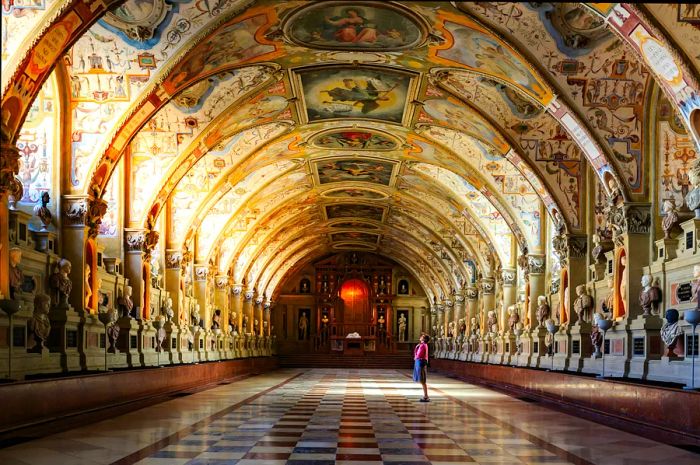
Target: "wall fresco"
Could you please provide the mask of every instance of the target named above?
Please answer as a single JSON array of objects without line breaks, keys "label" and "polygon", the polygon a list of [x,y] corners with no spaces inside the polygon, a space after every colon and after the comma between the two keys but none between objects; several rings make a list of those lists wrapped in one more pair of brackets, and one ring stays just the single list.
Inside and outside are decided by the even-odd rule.
[{"label": "wall fresco", "polygon": [[[558,8],[565,17],[567,7],[544,4],[532,8],[524,4],[463,4],[462,8],[469,11],[485,23],[514,36],[532,54],[543,57],[542,65],[549,75],[584,114],[587,121],[597,136],[606,143],[624,181],[632,192],[642,194],[644,190],[644,163],[641,145],[644,136],[643,113],[644,97],[648,88],[649,74],[641,62],[621,48],[621,41],[613,34],[595,36],[596,47],[590,50],[590,38],[576,42],[577,29],[583,29],[586,35],[593,34],[599,21],[595,14],[584,9],[575,13],[575,24],[561,24],[556,27],[547,27],[540,19],[541,12]],[[570,163],[567,170],[571,176],[581,171]],[[559,47],[567,42],[569,47]]]},{"label": "wall fresco", "polygon": [[[18,176],[22,183],[23,189],[23,197],[17,200],[21,203],[36,204],[44,192],[49,192],[52,199],[58,195],[53,189],[56,176],[56,127],[58,119],[55,78],[47,80],[37,98],[33,103],[18,138],[17,145],[21,155]],[[55,211],[56,199],[50,202],[49,208]]]}]

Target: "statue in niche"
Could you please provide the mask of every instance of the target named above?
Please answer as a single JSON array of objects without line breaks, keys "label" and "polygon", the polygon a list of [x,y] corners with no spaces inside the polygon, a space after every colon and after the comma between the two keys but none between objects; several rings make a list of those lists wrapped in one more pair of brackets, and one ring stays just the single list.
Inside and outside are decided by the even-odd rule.
[{"label": "statue in niche", "polygon": [[379,332],[384,332],[385,328],[385,325],[386,321],[383,314],[380,314],[378,321],[378,326]]},{"label": "statue in niche", "polygon": [[68,308],[68,298],[72,290],[72,282],[69,276],[71,271],[71,262],[64,258],[58,262],[55,269],[50,278],[50,285],[55,294],[55,299],[56,303],[59,308]]},{"label": "statue in niche", "polygon": [[24,282],[24,275],[22,271],[19,267],[22,259],[22,250],[18,247],[12,247],[9,252],[10,270],[9,276],[10,294],[10,298],[14,299],[17,293],[22,292],[22,286]]},{"label": "statue in niche", "polygon": [[386,284],[384,276],[380,276],[379,287],[379,294],[386,294]]},{"label": "statue in niche", "polygon": [[613,311],[614,301],[614,282],[612,276],[608,276],[606,281],[608,288],[608,293],[606,297],[602,302],[601,307],[601,312],[603,316],[607,317],[611,315]]},{"label": "statue in niche", "polygon": [[694,279],[691,285],[692,289],[693,298],[696,303],[696,309],[700,310],[700,265],[694,265]]},{"label": "statue in niche", "polygon": [[251,332],[255,335],[260,335],[259,321],[256,319],[254,319],[253,331]]},{"label": "statue in niche", "polygon": [[298,322],[298,340],[306,340],[308,332],[308,328],[309,320],[305,311],[303,311],[299,317]]},{"label": "statue in niche", "polygon": [[479,337],[480,335],[480,324],[477,318],[476,317],[472,317],[470,321],[470,337],[471,339],[475,339]]},{"label": "statue in niche", "polygon": [[660,332],[661,338],[668,349],[666,355],[668,357],[676,357],[675,351],[679,338],[684,333],[679,323],[679,312],[675,309],[668,309],[665,316],[666,320],[662,326]]},{"label": "statue in niche", "polygon": [[664,239],[670,239],[670,235],[672,230],[676,225],[678,223],[679,217],[674,197],[663,201],[663,211],[665,215],[662,221],[662,229],[664,232]]},{"label": "statue in niche", "polygon": [[109,339],[110,346],[109,347],[108,352],[113,353],[119,353],[117,346],[118,337],[120,332],[120,327],[117,323],[119,317],[119,313],[116,308],[111,308],[113,309],[108,310],[110,318],[107,327],[107,336]]},{"label": "statue in niche", "polygon": [[508,307],[508,312],[509,316],[508,321],[508,326],[511,333],[514,333],[516,326],[520,321],[520,316],[518,311],[518,307],[516,305],[512,305]]},{"label": "statue in niche", "polygon": [[132,297],[133,290],[132,287],[128,285],[124,287],[123,295],[119,297],[118,302],[121,312],[121,318],[135,318],[134,314],[135,310],[134,303]]},{"label": "statue in niche", "polygon": [[211,330],[218,334],[220,331],[221,309],[216,309],[213,314],[212,319],[212,323]]},{"label": "statue in niche", "polygon": [[695,212],[695,218],[700,220],[700,158],[696,158],[688,172],[688,176],[690,183],[693,187],[693,189],[689,191],[685,198],[686,204],[690,210]]},{"label": "statue in niche", "polygon": [[200,307],[199,303],[197,303],[191,307],[190,316],[190,324],[193,326],[200,326],[201,318],[200,311]]},{"label": "statue in niche", "polygon": [[41,231],[47,231],[52,221],[52,214],[47,206],[50,200],[50,194],[46,191],[42,193],[40,198],[39,203],[35,206],[33,210],[35,214],[39,219],[42,224]]},{"label": "statue in niche", "polygon": [[150,262],[151,267],[150,268],[151,282],[151,286],[155,288],[161,288],[161,267],[159,258],[157,256],[153,256]]},{"label": "statue in niche", "polygon": [[449,338],[453,338],[455,335],[455,323],[456,322],[452,321],[447,325],[447,337]]},{"label": "statue in niche", "polygon": [[405,280],[401,280],[399,283],[398,294],[405,295],[409,294],[408,282]]},{"label": "statue in niche", "polygon": [[306,278],[305,278],[301,280],[299,290],[300,288],[300,293],[305,294],[311,293],[310,292],[310,280]]},{"label": "statue in niche", "polygon": [[85,292],[84,309],[91,309],[91,299],[93,294],[90,283],[91,271],[90,265],[86,264],[84,270],[84,280]]},{"label": "statue in niche", "polygon": [[466,325],[465,319],[459,319],[459,327],[458,329],[460,337],[464,338],[466,335],[467,326]]},{"label": "statue in niche", "polygon": [[538,296],[537,318],[539,327],[544,327],[546,320],[550,318],[551,314],[551,310],[546,298],[544,295]]},{"label": "statue in niche", "polygon": [[229,325],[231,333],[235,335],[238,335],[238,322],[237,311],[236,313],[235,311],[230,313],[229,320]]},{"label": "statue in niche", "polygon": [[97,281],[96,291],[98,298],[97,306],[99,312],[106,312],[110,309],[108,308],[109,302],[109,296],[101,291],[103,280],[99,277]]},{"label": "statue in niche", "polygon": [[574,303],[574,311],[576,312],[579,321],[587,323],[590,322],[591,314],[594,304],[593,297],[588,293],[585,285],[581,284],[576,287],[576,291],[577,297]]},{"label": "statue in niche", "polygon": [[167,321],[171,321],[174,316],[173,301],[171,297],[168,297],[165,301],[163,308],[161,310],[161,314],[164,315]]},{"label": "statue in niche", "polygon": [[249,320],[249,316],[244,314],[242,322],[242,327],[243,333],[247,334],[248,332]]},{"label": "statue in niche", "polygon": [[643,311],[643,316],[649,316],[658,310],[658,306],[662,299],[661,290],[653,281],[651,275],[646,274],[643,275],[641,280],[642,288],[639,295],[639,301],[641,308]]},{"label": "statue in niche", "polygon": [[488,312],[487,325],[487,330],[493,333],[498,333],[498,323],[496,313],[494,310]]},{"label": "statue in niche", "polygon": [[594,324],[590,336],[591,343],[594,349],[592,356],[594,358],[601,358],[601,351],[603,340],[603,334],[600,330],[597,324],[598,320],[605,318],[601,314],[597,313],[594,316]]},{"label": "statue in niche", "polygon": [[41,293],[34,296],[34,308],[32,317],[27,323],[28,328],[36,344],[32,348],[28,349],[28,352],[35,353],[41,353],[49,336],[51,328],[51,323],[48,317],[51,300],[48,295]]},{"label": "statue in niche", "polygon": [[404,313],[401,313],[398,320],[398,329],[399,333],[398,338],[399,342],[406,342],[407,319]]},{"label": "statue in niche", "polygon": [[627,305],[627,296],[628,280],[627,259],[626,255],[620,256],[620,268],[621,274],[619,288],[620,300],[620,304],[621,308],[619,313],[620,317],[626,313]]},{"label": "statue in niche", "polygon": [[592,256],[595,262],[598,263],[604,258],[604,249],[601,243],[601,237],[597,234],[593,234],[592,239],[594,246],[592,249]]}]

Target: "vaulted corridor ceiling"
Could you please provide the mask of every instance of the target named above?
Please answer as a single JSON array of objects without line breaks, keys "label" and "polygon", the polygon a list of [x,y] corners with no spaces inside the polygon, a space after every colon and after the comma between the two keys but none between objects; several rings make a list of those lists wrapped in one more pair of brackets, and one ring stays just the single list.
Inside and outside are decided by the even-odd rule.
[{"label": "vaulted corridor ceiling", "polygon": [[133,0],[125,2],[46,2],[34,9],[9,5],[12,20],[3,22],[3,137],[16,141],[24,157],[18,173],[24,187],[20,202],[34,203],[47,188],[94,199],[100,239],[109,247],[121,247],[122,229],[160,233],[161,250],[177,250],[197,263],[211,263],[238,283],[249,283],[270,298],[285,275],[326,254],[346,250],[373,251],[393,258],[417,276],[431,298],[506,268],[514,268],[520,253],[545,253],[550,230],[572,234],[607,233],[595,202],[617,194],[627,201],[646,201],[656,190],[648,168],[652,147],[643,143],[649,136],[645,118],[658,101],[672,109],[670,118],[691,146],[698,143],[698,56],[696,22],[675,21],[676,9],[668,5],[514,3],[346,2]]}]

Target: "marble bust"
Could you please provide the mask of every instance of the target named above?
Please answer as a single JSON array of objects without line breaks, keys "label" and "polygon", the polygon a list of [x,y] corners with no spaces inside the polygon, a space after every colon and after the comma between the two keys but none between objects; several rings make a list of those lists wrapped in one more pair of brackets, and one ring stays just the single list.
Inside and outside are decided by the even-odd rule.
[{"label": "marble bust", "polygon": [[550,318],[551,312],[550,306],[548,304],[545,295],[538,296],[537,318],[539,326],[544,326],[546,320]]},{"label": "marble bust", "polygon": [[658,305],[661,301],[661,289],[657,286],[652,285],[653,280],[651,275],[646,274],[643,275],[641,280],[642,288],[639,295],[639,302],[644,316],[649,316],[657,309]]}]

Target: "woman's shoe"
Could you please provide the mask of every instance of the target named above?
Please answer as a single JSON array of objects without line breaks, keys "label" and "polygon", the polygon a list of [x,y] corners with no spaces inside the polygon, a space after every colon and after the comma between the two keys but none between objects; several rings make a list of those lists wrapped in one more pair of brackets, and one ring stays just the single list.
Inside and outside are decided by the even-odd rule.
[{"label": "woman's shoe", "polygon": [[426,397],[422,398],[421,397],[420,402],[430,402],[430,399]]}]

